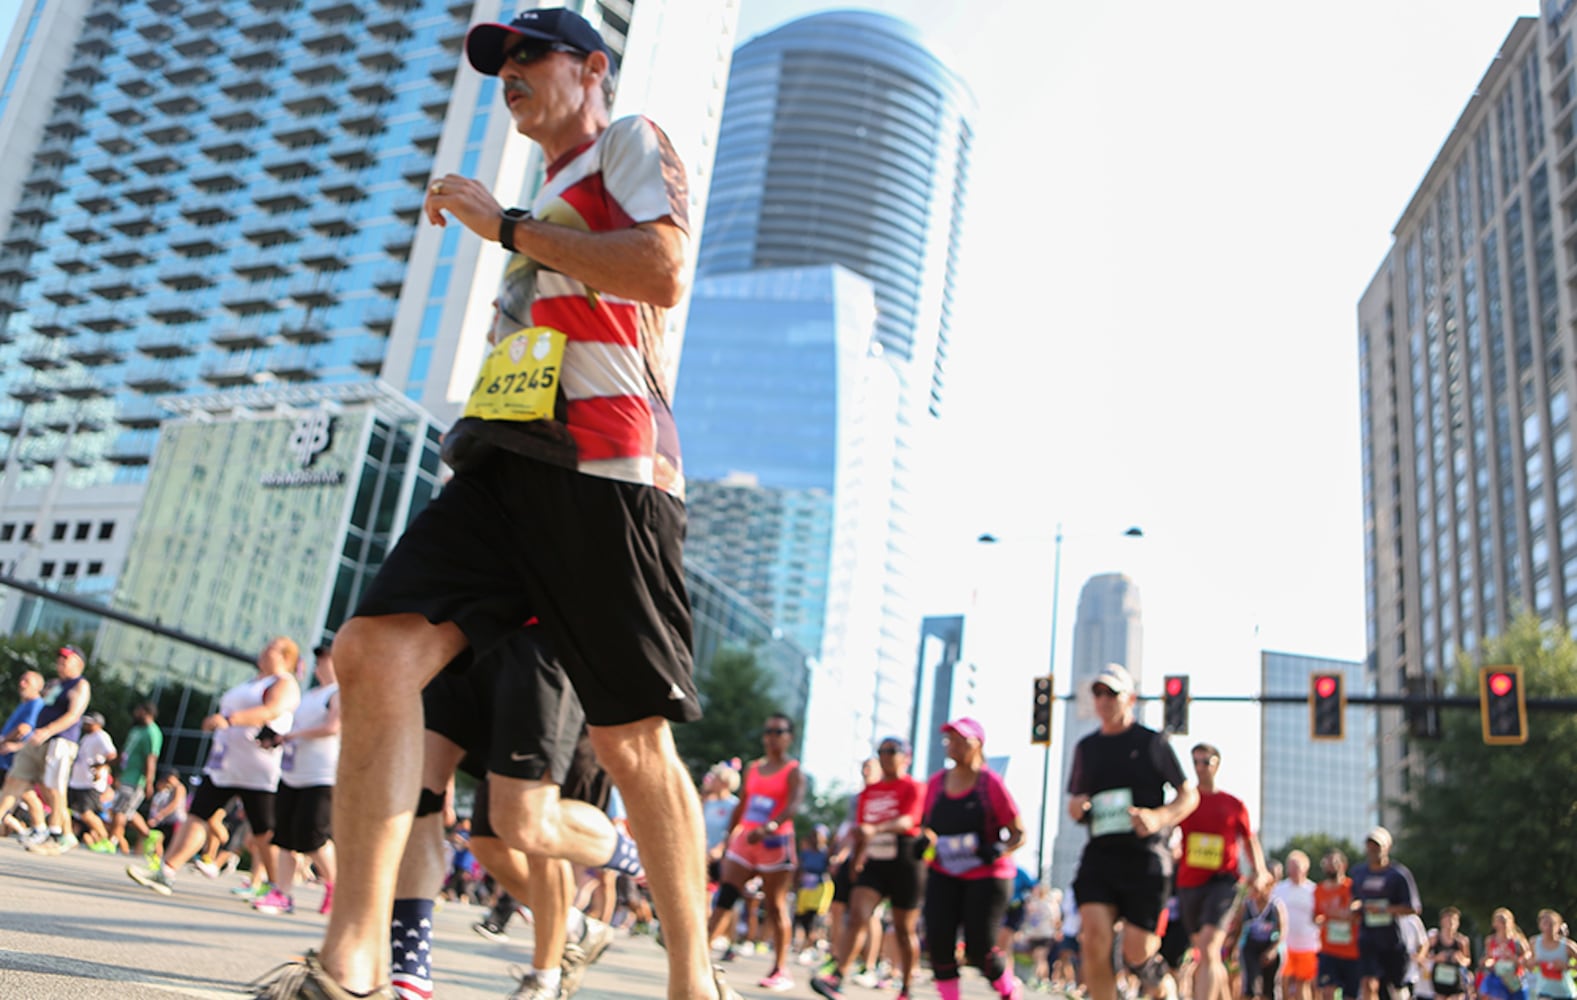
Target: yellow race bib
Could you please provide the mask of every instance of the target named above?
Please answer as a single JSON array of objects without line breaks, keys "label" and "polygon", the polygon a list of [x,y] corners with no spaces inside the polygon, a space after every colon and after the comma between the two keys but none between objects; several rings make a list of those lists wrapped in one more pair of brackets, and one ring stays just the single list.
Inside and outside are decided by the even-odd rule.
[{"label": "yellow race bib", "polygon": [[566,338],[560,331],[541,326],[522,329],[506,337],[489,351],[462,415],[490,420],[525,421],[553,418]]},{"label": "yellow race bib", "polygon": [[1225,839],[1222,835],[1198,832],[1188,834],[1185,849],[1185,863],[1191,867],[1204,870],[1215,871],[1221,868],[1224,856]]}]

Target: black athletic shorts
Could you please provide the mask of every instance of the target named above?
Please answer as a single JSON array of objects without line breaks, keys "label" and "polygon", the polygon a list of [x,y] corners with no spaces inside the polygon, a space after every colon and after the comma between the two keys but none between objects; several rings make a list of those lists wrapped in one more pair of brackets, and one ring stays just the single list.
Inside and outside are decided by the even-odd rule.
[{"label": "black athletic shorts", "polygon": [[834,903],[848,904],[854,883],[851,865],[846,861],[833,873],[832,880],[834,889],[832,899]]},{"label": "black athletic shorts", "polygon": [[1224,930],[1227,917],[1237,900],[1238,879],[1234,873],[1224,873],[1213,877],[1202,885],[1178,889],[1182,920],[1189,934],[1197,933],[1207,925]]},{"label": "black athletic shorts", "polygon": [[[188,811],[189,815],[197,818],[206,823],[213,814],[226,808],[232,799],[239,798],[247,821],[254,835],[262,836],[273,832],[276,827],[276,792],[247,789],[220,787],[205,779],[195,790]],[[240,826],[226,817],[233,839]]]},{"label": "black athletic shorts", "polygon": [[1157,873],[1148,851],[1106,851],[1092,844],[1086,846],[1072,887],[1079,904],[1104,904],[1116,907],[1119,918],[1146,932],[1154,932],[1171,890],[1171,876]]},{"label": "black athletic shorts", "polygon": [[101,803],[98,791],[90,786],[85,788],[68,788],[67,801],[69,811],[76,814],[98,814]]},{"label": "black athletic shorts", "polygon": [[[591,749],[589,737],[583,728],[572,754],[568,773],[560,787],[560,797],[588,803],[606,812],[611,784],[605,771],[598,765]],[[498,837],[490,822],[490,785],[484,775],[479,784],[474,798],[471,830],[473,837]]]},{"label": "black athletic shorts", "polygon": [[423,690],[424,726],[467,751],[460,768],[478,779],[489,773],[530,781],[565,783],[586,718],[563,670],[539,643],[538,626],[516,630],[503,644],[465,669],[453,664],[434,677]]},{"label": "black athletic shorts", "polygon": [[497,449],[456,474],[443,491],[416,516],[390,554],[355,612],[360,617],[416,612],[434,623],[453,622],[467,636],[472,654],[483,659],[535,616],[580,698],[590,725],[611,727],[657,716],[680,722],[700,718],[700,706],[693,680],[692,619],[681,566],[686,514],[682,502],[660,489],[592,476]]},{"label": "black athletic shorts", "polygon": [[277,826],[273,843],[279,848],[304,853],[318,850],[330,839],[332,828],[331,818],[333,785],[295,788],[282,782],[277,791],[276,800]]},{"label": "black athletic shorts", "polygon": [[868,860],[854,881],[854,886],[873,889],[890,901],[892,909],[909,910],[917,909],[924,897],[925,861],[912,857],[905,842],[912,842],[912,838],[901,838],[899,857],[889,860]]},{"label": "black athletic shorts", "polygon": [[1399,988],[1405,983],[1409,960],[1406,950],[1400,946],[1393,948],[1382,948],[1367,946],[1360,936],[1360,955],[1358,961],[1358,971],[1361,978],[1378,980],[1383,984]]},{"label": "black athletic shorts", "polygon": [[1167,966],[1174,971],[1178,970],[1191,949],[1191,941],[1190,932],[1183,919],[1169,919],[1161,941],[1160,953]]},{"label": "black athletic shorts", "polygon": [[1323,953],[1318,956],[1317,986],[1322,989],[1340,987],[1343,997],[1356,997],[1360,995],[1361,980],[1358,959],[1341,957]]}]

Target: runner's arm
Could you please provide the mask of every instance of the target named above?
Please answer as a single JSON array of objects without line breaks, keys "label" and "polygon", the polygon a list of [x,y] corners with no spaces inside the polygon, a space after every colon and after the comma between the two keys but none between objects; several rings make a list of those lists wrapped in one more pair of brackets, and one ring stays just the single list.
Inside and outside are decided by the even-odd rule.
[{"label": "runner's arm", "polygon": [[85,711],[90,699],[90,687],[88,682],[84,680],[74,686],[68,696],[68,707],[66,712],[53,722],[33,729],[28,736],[29,742],[40,743],[46,742],[72,726],[81,718]]}]

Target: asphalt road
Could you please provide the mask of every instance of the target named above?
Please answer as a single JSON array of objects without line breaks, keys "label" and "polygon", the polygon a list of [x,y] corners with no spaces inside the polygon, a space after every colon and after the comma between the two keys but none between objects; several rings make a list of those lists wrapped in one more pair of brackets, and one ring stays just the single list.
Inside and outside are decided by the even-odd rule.
[{"label": "asphalt road", "polygon": [[[275,917],[258,914],[229,893],[240,881],[235,875],[214,882],[190,870],[177,878],[175,896],[165,897],[133,883],[123,872],[129,859],[94,854],[80,848],[57,857],[29,854],[9,838],[0,843],[0,1000],[169,1000],[173,998],[234,998],[247,995],[246,983],[318,943],[326,918],[315,913],[319,890],[305,886],[298,895],[299,912]],[[511,925],[512,942],[495,945],[469,930],[483,910],[449,902],[437,914],[434,943],[436,996],[442,1000],[496,1000],[507,997],[516,984],[507,967],[529,964],[531,929],[518,920]],[[666,988],[665,956],[650,937],[621,936],[586,977],[577,997],[586,1000],[663,1000]],[[745,956],[726,967],[730,983],[750,1000],[784,997],[812,1000],[806,968],[794,965],[795,989],[777,995],[755,987],[768,970],[766,956]],[[996,995],[978,976],[965,975],[964,1000],[988,1000]],[[914,990],[920,999],[935,996],[927,974],[918,975]],[[856,997],[889,1000],[896,991],[850,990]]]}]

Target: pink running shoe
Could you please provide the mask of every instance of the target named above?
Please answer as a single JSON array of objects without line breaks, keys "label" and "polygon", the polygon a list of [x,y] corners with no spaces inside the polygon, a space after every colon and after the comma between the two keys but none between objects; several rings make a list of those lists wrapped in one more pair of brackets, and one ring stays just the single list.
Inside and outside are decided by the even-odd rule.
[{"label": "pink running shoe", "polygon": [[253,908],[259,912],[270,914],[288,914],[293,912],[293,902],[291,897],[281,892],[276,888],[271,888],[268,893],[253,902]]},{"label": "pink running shoe", "polygon": [[759,987],[776,992],[786,992],[795,986],[794,980],[784,971],[780,968],[774,968],[767,976],[758,982]]},{"label": "pink running shoe", "polygon": [[331,911],[334,893],[334,883],[325,881],[324,884],[324,896],[318,912],[321,914],[327,914]]}]

